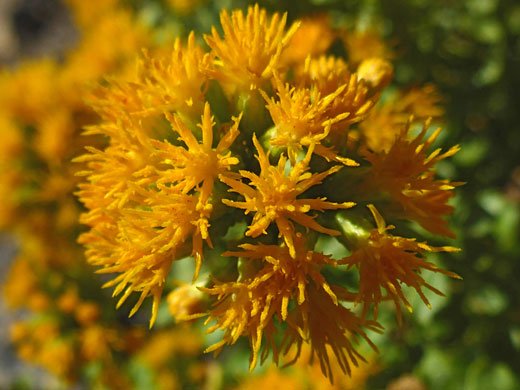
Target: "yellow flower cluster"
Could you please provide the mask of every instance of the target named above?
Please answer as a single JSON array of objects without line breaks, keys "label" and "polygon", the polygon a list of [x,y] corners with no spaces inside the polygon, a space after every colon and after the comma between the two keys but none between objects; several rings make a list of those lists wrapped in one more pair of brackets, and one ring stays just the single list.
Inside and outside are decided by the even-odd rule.
[{"label": "yellow flower cluster", "polygon": [[[428,305],[422,287],[440,293],[419,275],[424,270],[455,276],[424,259],[427,252],[457,250],[451,247],[436,248],[410,238],[392,235],[381,214],[396,223],[417,222],[432,233],[451,237],[445,218],[453,209],[448,203],[458,183],[436,179],[435,165],[459,149],[429,151],[440,131],[429,134],[429,120],[420,134],[413,136],[415,122],[440,115],[437,93],[430,87],[399,93],[392,99],[380,99],[394,75],[389,52],[372,34],[346,36],[347,60],[326,53],[331,41],[342,33],[332,31],[324,18],[287,25],[287,15],[269,14],[255,4],[248,11],[221,12],[222,35],[215,27],[204,38],[210,50],[206,51],[192,32],[184,44],[178,39],[169,52],[145,52],[135,74],[116,78],[96,91],[92,103],[103,121],[86,129],[85,134],[106,136],[107,146],[87,146],[87,153],[74,160],[86,167],[76,174],[85,177],[76,193],[87,209],[80,221],[90,229],[80,236],[88,261],[103,273],[116,274],[105,286],[115,286],[114,295],[122,294],[118,306],[134,292],[141,294],[130,314],[134,314],[148,296],[154,297],[150,326],[155,322],[172,263],[190,255],[194,258],[198,292],[185,285],[170,295],[170,310],[184,320],[207,316],[208,332],[222,330],[222,339],[206,350],[217,352],[246,335],[251,345],[250,369],[272,353],[275,360],[296,348],[295,361],[306,344],[325,374],[331,378],[334,363],[347,374],[365,358],[353,347],[359,337],[375,349],[368,332],[382,332],[376,316],[380,302],[387,300],[410,307],[401,286],[413,287]],[[316,249],[318,240],[333,235],[347,248],[349,255],[339,260]],[[359,271],[359,286],[333,284],[326,276],[330,270],[340,274]],[[364,308],[359,314],[354,308],[358,303]],[[321,45],[315,45],[317,37],[324,37]]]},{"label": "yellow flower cluster", "polygon": [[293,367],[281,368],[277,367],[273,364],[269,365],[264,372],[253,374],[241,380],[238,386],[233,389],[240,390],[252,390],[264,388],[281,388],[291,390],[365,390],[367,379],[377,373],[381,369],[376,359],[376,355],[373,354],[367,358],[367,362],[363,362],[353,369],[349,376],[344,375],[340,367],[335,361],[331,361],[331,373],[336,379],[333,384],[322,374],[319,362],[313,361],[310,347],[306,346],[302,348],[300,360]]},{"label": "yellow flower cluster", "polygon": [[[101,308],[96,302],[82,299],[77,290],[75,283],[50,296],[46,290],[42,280],[27,263],[24,259],[18,259],[4,288],[10,306],[23,306],[32,311],[33,316],[14,323],[11,327],[11,340],[16,346],[18,356],[29,362],[40,365],[67,383],[76,381],[83,366],[95,362],[103,365],[105,372],[98,380],[98,385],[113,388],[124,388],[129,385],[129,380],[119,367],[117,354],[121,352],[129,353],[132,349],[140,348],[145,336],[143,330],[127,326],[109,324],[101,319],[102,315]],[[44,275],[52,280],[60,276],[59,272],[48,272]],[[21,302],[15,298],[24,297],[27,302]],[[30,285],[23,282],[26,277],[31,281]]]},{"label": "yellow flower cluster", "polygon": [[[44,367],[64,382],[78,381],[86,365],[101,364],[104,369],[94,381],[93,388],[128,388],[129,380],[119,367],[122,353],[128,353],[145,334],[115,321],[98,294],[91,295],[85,285],[97,285],[91,276],[91,268],[85,261],[82,248],[75,242],[80,229],[78,222],[81,206],[73,194],[79,178],[74,176],[79,167],[70,160],[82,151],[85,146],[104,142],[81,136],[82,128],[99,120],[93,111],[84,101],[91,84],[114,72],[125,73],[133,64],[140,48],[151,44],[150,32],[138,23],[132,13],[114,1],[97,2],[96,7],[79,0],[68,0],[69,10],[79,30],[78,46],[66,50],[62,59],[38,59],[22,60],[14,69],[0,68],[0,133],[2,137],[0,148],[0,229],[13,236],[19,248],[2,289],[9,308],[25,310],[23,319],[12,326],[11,338],[21,359]],[[144,335],[134,337],[139,332]]]},{"label": "yellow flower cluster", "polygon": [[[95,141],[81,136],[81,128],[98,120],[92,109],[85,104],[84,100],[89,88],[88,84],[97,81],[106,74],[114,71],[125,72],[136,52],[150,41],[149,33],[134,21],[130,13],[110,1],[102,8],[93,7],[97,12],[91,15],[82,2],[70,0],[71,10],[78,24],[82,27],[80,44],[67,52],[62,62],[52,59],[33,59],[22,63],[14,70],[0,69],[0,122],[3,138],[7,140],[0,148],[0,228],[12,230],[22,229],[22,234],[32,234],[28,230],[44,220],[54,227],[48,227],[45,239],[50,242],[61,235],[70,235],[72,228],[76,227],[80,208],[72,195],[77,179],[73,176],[77,167],[70,163],[70,159],[82,151],[85,145]],[[40,238],[45,229],[34,233]],[[51,232],[57,226],[58,232]]]}]

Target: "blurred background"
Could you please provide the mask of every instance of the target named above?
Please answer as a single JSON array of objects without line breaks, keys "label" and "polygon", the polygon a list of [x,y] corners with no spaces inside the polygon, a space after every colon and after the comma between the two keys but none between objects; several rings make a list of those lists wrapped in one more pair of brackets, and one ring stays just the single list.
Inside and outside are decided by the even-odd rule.
[{"label": "blurred background", "polygon": [[[514,390],[520,387],[520,210],[520,3],[512,0],[354,0],[350,1],[330,0],[264,0],[257,3],[271,11],[287,11],[290,20],[317,14],[328,14],[333,27],[347,29],[368,29],[377,33],[386,41],[394,54],[395,82],[398,86],[434,83],[442,96],[444,112],[442,145],[460,144],[462,149],[454,157],[439,164],[439,176],[467,183],[456,189],[455,210],[450,222],[458,237],[448,242],[429,237],[433,244],[459,246],[463,252],[454,254],[443,254],[439,261],[446,268],[463,276],[463,281],[453,281],[437,275],[430,276],[433,284],[446,293],[445,297],[431,296],[432,310],[412,301],[416,313],[405,316],[402,328],[396,325],[391,314],[381,319],[387,330],[384,336],[373,341],[381,348],[376,364],[381,368],[368,378],[363,386],[369,390],[450,390]],[[9,73],[25,62],[51,57],[60,64],[82,40],[81,29],[65,4],[58,0],[0,0],[0,68]],[[129,0],[120,2],[140,23],[155,31],[154,40],[167,41],[176,36],[187,36],[187,32],[208,33],[210,25],[217,24],[220,9],[246,8],[251,2],[234,0],[196,1],[163,0]],[[51,389],[58,384],[47,371],[21,362],[9,340],[9,323],[28,315],[26,311],[11,311],[2,303],[0,307],[0,389]],[[16,256],[18,243],[8,232],[1,236],[0,277],[4,283],[10,263]],[[225,364],[234,364],[245,355],[238,355]],[[132,367],[140,375],[146,375],[146,369]],[[100,47],[107,37],[97,36]],[[147,389],[146,380],[135,388]],[[91,388],[80,381],[76,388]]]}]

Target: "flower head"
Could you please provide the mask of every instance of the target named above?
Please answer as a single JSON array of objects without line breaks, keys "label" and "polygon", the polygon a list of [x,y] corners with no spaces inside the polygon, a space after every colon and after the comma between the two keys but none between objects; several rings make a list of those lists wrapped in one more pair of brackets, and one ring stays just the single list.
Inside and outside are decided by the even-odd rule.
[{"label": "flower head", "polygon": [[[456,278],[461,278],[455,273],[440,269],[436,265],[425,260],[424,254],[428,252],[455,252],[459,249],[452,247],[435,247],[410,239],[392,235],[387,232],[395,227],[387,224],[373,205],[368,205],[378,227],[370,231],[367,241],[357,249],[348,257],[339,263],[358,268],[360,275],[359,290],[356,302],[363,302],[365,315],[370,305],[374,306],[374,317],[377,318],[378,306],[381,301],[388,299],[394,301],[397,310],[399,322],[401,319],[400,303],[402,302],[411,313],[412,309],[401,288],[401,284],[414,288],[426,305],[430,307],[428,300],[422,291],[424,287],[442,296],[442,293],[425,281],[421,274],[422,269],[444,274]],[[382,294],[381,289],[385,290],[387,295]]]},{"label": "flower head", "polygon": [[367,116],[359,125],[359,131],[362,139],[362,143],[372,151],[378,153],[389,150],[392,146],[402,130],[406,128],[407,123],[413,115],[414,121],[424,121],[430,118],[434,119],[440,117],[444,111],[438,104],[442,100],[434,85],[428,84],[421,87],[416,87],[400,92],[383,103],[385,104],[379,104],[369,111]]},{"label": "flower head", "polygon": [[[317,58],[307,57],[303,71],[297,74],[297,80],[304,85],[313,90],[317,90],[321,96],[330,96],[335,95],[323,114],[330,118],[334,118],[331,122],[331,130],[337,130],[341,133],[348,129],[350,125],[362,121],[369,111],[377,101],[378,93],[386,85],[380,85],[374,89],[369,82],[365,81],[366,73],[351,73],[345,61],[340,58],[332,56],[321,56]],[[391,64],[387,64],[391,68]]]},{"label": "flower head", "polygon": [[336,34],[330,26],[330,22],[329,18],[325,13],[317,16],[307,17],[301,19],[300,26],[295,33],[290,41],[289,45],[285,49],[282,54],[282,61],[287,64],[295,65],[297,67],[304,63],[306,57],[316,57],[325,53],[336,36]]},{"label": "flower head", "polygon": [[446,227],[447,223],[442,217],[451,214],[453,207],[447,204],[448,200],[454,195],[452,191],[459,183],[446,180],[436,180],[433,168],[439,161],[453,155],[459,150],[458,146],[451,147],[448,151],[442,153],[440,148],[429,154],[425,151],[433,144],[442,129],[438,129],[423,142],[429,123],[427,121],[420,134],[411,140],[407,136],[409,125],[404,129],[400,133],[389,150],[378,153],[367,151],[362,153],[371,165],[371,170],[362,187],[366,193],[385,192],[395,201],[400,209],[395,211],[398,216],[417,221],[423,227],[433,233],[453,237],[453,233]]},{"label": "flower head", "polygon": [[210,113],[210,106],[206,102],[201,122],[199,126],[202,132],[202,139],[200,143],[192,132],[178,116],[166,115],[174,131],[179,134],[179,138],[186,146],[175,146],[167,142],[152,142],[158,150],[157,154],[162,163],[172,168],[163,171],[157,183],[161,184],[170,183],[179,188],[180,192],[187,194],[196,189],[200,194],[200,202],[207,202],[212,192],[214,181],[219,175],[225,175],[232,165],[238,164],[239,160],[231,155],[229,148],[239,133],[238,126],[241,118],[234,118],[234,124],[220,140],[214,149],[213,144],[213,128],[215,124],[214,119]]},{"label": "flower head", "polygon": [[149,294],[154,297],[152,324],[155,319],[166,277],[172,261],[186,255],[186,243],[190,240],[196,264],[195,278],[201,266],[204,239],[211,245],[208,231],[210,215],[213,209],[211,198],[214,180],[219,176],[225,177],[225,172],[238,161],[226,151],[238,135],[238,118],[213,149],[213,124],[209,104],[206,103],[200,126],[202,139],[200,143],[179,117],[166,114],[167,118],[185,146],[178,146],[151,138],[139,122],[120,120],[118,124],[106,123],[90,130],[111,135],[111,144],[102,151],[90,147],[90,153],[77,159],[78,162],[87,162],[89,169],[78,174],[88,176],[89,182],[81,184],[78,195],[89,211],[82,216],[82,222],[90,226],[92,230],[81,235],[80,242],[87,246],[87,258],[92,265],[104,267],[98,272],[120,274],[104,286],[115,286],[114,295],[124,293],[118,304],[119,307],[133,291],[141,292],[141,297],[130,314],[134,313]]},{"label": "flower head", "polygon": [[340,162],[346,165],[354,166],[358,164],[352,160],[341,156],[332,148],[320,144],[328,135],[333,125],[345,119],[350,113],[344,113],[334,116],[329,114],[329,110],[344,90],[344,86],[322,97],[321,93],[318,89],[298,88],[283,83],[279,78],[275,77],[278,101],[269,97],[262,91],[264,98],[267,102],[267,107],[275,125],[275,133],[270,141],[271,145],[285,148],[292,164],[296,163],[298,154],[303,148],[313,145],[315,153],[329,160]]},{"label": "flower head", "polygon": [[139,118],[144,118],[166,112],[177,111],[194,118],[203,112],[204,96],[208,86],[209,78],[208,72],[212,67],[213,57],[210,53],[206,53],[195,41],[195,35],[192,31],[189,35],[187,45],[183,45],[180,39],[176,40],[172,49],[158,53],[152,53],[143,49],[143,57],[138,63],[137,71],[129,81],[112,80],[110,87],[100,87],[95,92],[93,103],[99,113],[104,117],[110,119],[115,116],[128,115]]},{"label": "flower head", "polygon": [[224,40],[220,36],[216,29],[212,26],[212,34],[205,36],[206,41],[218,59],[216,63],[217,67],[213,76],[222,83],[224,88],[231,95],[236,91],[245,92],[266,86],[275,71],[279,70],[281,66],[281,54],[298,28],[298,24],[294,24],[285,32],[287,14],[280,16],[277,12],[269,19],[266,12],[256,4],[254,6],[250,6],[246,15],[240,10],[233,11],[231,17],[225,9],[220,15],[221,24],[224,31]]},{"label": "flower head", "polygon": [[[352,366],[358,367],[361,361],[367,363],[365,358],[354,347],[359,338],[364,339],[375,352],[378,348],[371,342],[364,328],[381,334],[381,327],[376,321],[370,321],[360,317],[340,303],[335,302],[325,290],[309,286],[308,291],[308,300],[300,306],[300,310],[293,312],[288,320],[292,325],[286,337],[287,349],[296,344],[297,350],[294,361],[299,358],[301,348],[304,343],[309,343],[311,348],[311,359],[317,357],[322,373],[333,382],[333,373],[328,351],[332,350],[340,369],[344,374],[351,375]],[[338,298],[351,298],[351,294],[340,287],[333,289]]]},{"label": "flower head", "polygon": [[302,199],[297,197],[313,186],[321,183],[324,178],[340,170],[342,166],[335,166],[321,173],[307,173],[313,150],[312,144],[304,159],[299,162],[286,174],[287,157],[281,155],[275,167],[269,161],[269,152],[267,156],[255,136],[253,136],[253,141],[258,153],[257,158],[260,164],[260,175],[244,170],[240,170],[240,175],[250,181],[250,186],[237,179],[221,177],[222,181],[232,188],[228,191],[236,192],[245,197],[244,201],[223,200],[224,204],[233,207],[244,209],[246,214],[252,212],[256,213],[245,235],[255,237],[264,234],[271,223],[275,222],[278,228],[279,236],[283,238],[291,253],[295,255],[296,251],[294,243],[295,230],[291,220],[305,227],[330,235],[339,235],[337,231],[323,227],[315,221],[314,217],[308,215],[307,213],[312,210],[322,211],[328,209],[343,209],[352,207],[355,203],[349,202],[340,203],[328,202],[326,198]]},{"label": "flower head", "polygon": [[344,37],[344,42],[350,64],[356,65],[360,64],[363,60],[375,57],[385,59],[390,59],[394,56],[387,43],[382,40],[380,34],[374,30],[368,30],[364,31],[359,31],[347,32]]},{"label": "flower head", "polygon": [[[357,358],[362,358],[353,348],[345,333],[358,333],[368,340],[360,326],[376,327],[375,323],[363,321],[341,305],[339,299],[350,298],[348,292],[337,286],[331,286],[321,274],[321,268],[325,265],[335,266],[335,261],[329,256],[308,250],[305,238],[299,232],[295,238],[296,254],[291,254],[288,248],[275,245],[260,245],[242,244],[242,252],[227,252],[223,255],[242,257],[247,261],[259,263],[260,270],[254,274],[246,275],[238,282],[219,283],[211,288],[201,290],[211,295],[215,295],[217,300],[210,312],[206,324],[216,318],[216,324],[209,328],[208,333],[220,329],[225,331],[223,339],[209,348],[208,351],[219,351],[223,345],[235,343],[241,335],[247,335],[250,339],[252,350],[250,365],[251,370],[256,365],[263,338],[267,339],[261,359],[265,360],[271,347],[276,363],[280,353],[286,354],[294,342],[301,348],[302,343],[310,343],[313,352],[319,357],[324,373],[327,373],[328,352],[326,346],[330,345],[340,360],[340,364],[344,371],[349,371],[351,362],[357,366]],[[273,336],[277,329],[274,319],[288,323],[287,335],[279,348]],[[327,326],[321,322],[322,318],[335,318]]]},{"label": "flower head", "polygon": [[182,45],[180,39],[176,40],[171,54],[162,56],[156,59],[145,51],[145,61],[141,62],[141,68],[139,72],[139,92],[147,111],[159,111],[176,110],[201,113],[205,94],[208,84],[208,73],[212,66],[213,56],[209,53],[205,53],[203,49],[195,43],[195,34],[190,32],[186,46]]}]

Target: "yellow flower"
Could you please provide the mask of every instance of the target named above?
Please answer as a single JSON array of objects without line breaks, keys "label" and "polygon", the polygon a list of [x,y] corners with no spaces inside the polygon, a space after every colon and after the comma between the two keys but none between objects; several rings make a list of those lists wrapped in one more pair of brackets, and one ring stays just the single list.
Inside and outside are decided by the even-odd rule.
[{"label": "yellow flower", "polygon": [[73,313],[80,302],[80,299],[76,288],[69,288],[57,299],[57,307],[64,313],[68,314]]},{"label": "yellow flower", "polygon": [[400,133],[389,150],[377,153],[365,150],[362,154],[371,165],[370,171],[359,191],[369,195],[387,193],[396,204],[388,207],[396,216],[417,221],[421,226],[433,233],[453,237],[453,233],[447,228],[447,222],[443,217],[451,214],[453,207],[447,204],[448,200],[455,194],[451,191],[457,186],[463,184],[446,180],[436,180],[434,166],[441,160],[451,156],[459,150],[458,146],[451,147],[448,151],[441,153],[441,148],[437,149],[428,155],[426,151],[434,142],[440,133],[441,129],[437,129],[427,140],[423,141],[430,122],[427,120],[420,134],[413,139],[407,137],[410,123]]},{"label": "yellow flower", "polygon": [[9,335],[10,340],[14,343],[20,343],[27,339],[27,338],[30,334],[30,328],[26,322],[20,321],[16,321],[11,324],[9,330]]},{"label": "yellow flower", "polygon": [[395,56],[389,48],[388,44],[384,42],[376,31],[372,30],[368,30],[366,31],[358,31],[346,33],[344,37],[344,41],[349,62],[351,65],[356,66],[362,62],[363,60],[375,57],[383,59],[390,59]]},{"label": "yellow flower", "polygon": [[0,145],[0,169],[5,170],[3,169],[11,168],[10,165],[19,158],[20,158],[24,150],[25,142],[23,134],[8,113],[0,109],[0,128],[2,132],[3,141]]},{"label": "yellow flower", "polygon": [[[381,333],[381,327],[376,321],[370,321],[360,317],[339,303],[336,299],[332,299],[329,293],[324,289],[319,289],[314,285],[310,285],[308,289],[308,299],[299,306],[299,310],[293,311],[287,319],[291,326],[287,331],[286,341],[287,349],[292,345],[296,345],[297,351],[293,361],[299,358],[303,344],[309,343],[311,348],[311,359],[317,358],[322,372],[326,376],[332,381],[334,376],[333,367],[339,367],[343,374],[351,375],[353,367],[357,367],[366,360],[354,347],[353,343],[357,343],[359,337],[364,339],[374,351],[378,351],[376,346],[372,342],[363,328],[376,332]],[[338,286],[334,286],[332,290],[339,300],[353,301],[352,293]],[[332,366],[329,354],[330,349],[334,352],[337,365]]]},{"label": "yellow flower", "polygon": [[87,326],[91,325],[97,321],[101,315],[101,311],[99,305],[93,302],[80,302],[76,308],[75,313],[75,317],[78,322],[83,326]]},{"label": "yellow flower", "polygon": [[13,309],[16,308],[23,307],[28,304],[27,299],[37,293],[39,289],[39,282],[37,274],[35,272],[34,265],[23,256],[19,256],[12,264],[8,274],[7,279],[3,285],[3,294],[9,307]]},{"label": "yellow flower", "polygon": [[256,5],[250,6],[246,15],[240,10],[233,11],[231,16],[224,9],[220,15],[220,19],[224,32],[224,40],[220,37],[216,29],[212,26],[212,35],[204,35],[207,43],[218,58],[213,75],[222,85],[228,95],[232,95],[236,92],[246,92],[267,86],[274,72],[280,70],[282,52],[296,31],[299,24],[295,23],[285,32],[287,13],[282,16],[276,13],[269,19],[265,10]]},{"label": "yellow flower", "polygon": [[302,68],[297,70],[295,77],[297,84],[302,84],[306,86],[312,86],[324,95],[329,95],[335,91],[349,79],[351,75],[348,64],[341,58],[330,55],[322,55],[316,58],[312,57],[306,57]]},{"label": "yellow flower", "polygon": [[[367,359],[367,362],[360,362],[357,367],[352,367],[352,371],[350,375],[345,375],[335,360],[330,361],[331,367],[335,378],[333,383],[326,377],[322,374],[319,362],[312,358],[312,351],[310,346],[304,344],[299,360],[294,366],[288,367],[278,367],[273,364],[269,365],[266,371],[261,373],[250,375],[245,377],[241,380],[237,390],[254,390],[264,388],[304,390],[361,390],[366,388],[367,380],[380,370],[375,354],[371,354]],[[334,353],[329,346],[328,349],[329,355]]]},{"label": "yellow flower", "polygon": [[441,97],[435,87],[429,83],[421,87],[414,87],[407,90],[401,91],[396,95],[385,101],[384,104],[378,104],[369,112],[367,116],[359,125],[359,132],[362,138],[362,143],[374,152],[378,153],[383,152],[387,152],[392,146],[401,131],[405,128],[407,123],[412,115],[415,121],[423,121],[429,118],[439,118],[445,111],[438,105],[441,100]]},{"label": "yellow flower", "polygon": [[74,138],[77,130],[72,117],[72,113],[66,109],[52,111],[50,114],[40,118],[40,123],[36,133],[34,145],[37,152],[43,160],[49,162],[49,165],[54,166],[60,165],[64,159],[70,156],[70,140]]},{"label": "yellow flower", "polygon": [[268,152],[267,156],[254,134],[253,141],[258,153],[257,157],[261,171],[259,176],[249,171],[241,170],[240,175],[250,181],[250,186],[239,180],[228,177],[220,176],[221,181],[231,187],[230,192],[236,192],[244,197],[245,201],[235,201],[223,198],[223,203],[229,206],[244,209],[246,214],[252,212],[256,213],[245,235],[253,237],[257,237],[262,234],[266,234],[266,230],[273,221],[278,228],[279,236],[283,238],[291,254],[295,256],[296,250],[293,242],[295,233],[293,224],[291,220],[305,227],[330,235],[339,235],[338,231],[326,228],[318,224],[313,217],[306,214],[312,210],[322,211],[328,209],[344,209],[354,206],[353,202],[336,203],[326,201],[326,198],[304,199],[297,199],[297,197],[313,186],[321,183],[324,178],[340,170],[342,166],[335,166],[321,173],[307,173],[314,146],[310,146],[304,159],[297,163],[288,174],[285,173],[287,158],[281,155],[276,166],[270,165]]},{"label": "yellow flower", "polygon": [[[141,23],[135,17],[129,10],[123,7],[108,7],[96,14],[92,13],[93,19],[81,32],[81,39],[77,47],[67,53],[66,61],[63,67],[58,73],[56,82],[59,89],[60,97],[69,107],[84,106],[84,98],[93,82],[108,74],[115,72],[119,73],[134,65],[136,56],[141,47],[151,45],[151,32]],[[87,12],[97,7],[84,7]]]},{"label": "yellow flower", "polygon": [[154,333],[136,355],[138,359],[144,362],[148,365],[157,369],[161,367],[168,367],[168,361],[177,356],[195,356],[201,352],[202,346],[201,335],[188,326],[182,326],[176,325],[174,328],[160,331]]},{"label": "yellow flower", "polygon": [[[361,68],[362,73],[351,73],[347,64],[342,59],[332,56],[321,56],[315,59],[307,57],[303,71],[298,73],[296,81],[301,83],[310,88],[319,92],[321,96],[335,95],[323,114],[331,119],[331,131],[337,130],[342,134],[352,124],[362,121],[378,99],[379,93],[386,85],[380,84],[375,88],[364,79],[366,72]],[[339,148],[343,144],[341,140],[336,143]],[[385,67],[391,69],[391,65],[385,62]]]},{"label": "yellow flower", "polygon": [[301,377],[280,369],[275,366],[269,366],[266,372],[261,375],[249,376],[244,379],[235,390],[246,390],[269,389],[300,390],[305,390],[307,389]]},{"label": "yellow flower", "polygon": [[163,112],[173,110],[177,110],[188,113],[192,112],[197,114],[201,113],[205,93],[208,86],[208,74],[212,68],[213,56],[209,53],[205,53],[202,48],[195,43],[195,34],[190,32],[186,48],[182,46],[180,39],[176,40],[170,55],[166,55],[155,58],[145,51],[145,60],[140,62],[139,77],[137,85],[132,84],[131,87],[137,87],[144,107],[140,108],[147,113],[152,112]]},{"label": "yellow flower", "polygon": [[390,62],[380,58],[374,57],[362,61],[357,70],[358,77],[366,82],[368,86],[372,89],[373,93],[381,91],[384,88],[393,80],[393,68]]},{"label": "yellow flower", "polygon": [[432,84],[425,84],[424,86],[418,87],[414,87],[401,91],[394,100],[393,105],[395,106],[394,110],[397,112],[408,113],[418,120],[425,120],[429,118],[434,118],[441,117],[444,113],[444,109],[438,105],[442,101],[442,97],[436,87]]},{"label": "yellow flower", "polygon": [[141,291],[141,296],[131,313],[135,313],[147,295],[154,296],[153,313],[150,324],[154,322],[166,276],[170,268],[172,261],[186,255],[186,241],[191,239],[196,265],[195,278],[201,267],[203,240],[211,244],[208,232],[209,220],[213,207],[211,196],[214,182],[217,177],[225,177],[228,169],[239,161],[226,152],[238,134],[238,125],[240,118],[235,118],[234,123],[213,148],[213,124],[209,104],[206,103],[200,126],[202,134],[200,143],[180,118],[167,114],[167,118],[185,146],[178,146],[151,138],[142,122],[122,119],[117,124],[108,122],[90,129],[90,133],[96,132],[111,136],[111,144],[103,151],[89,147],[90,153],[75,159],[79,162],[87,162],[89,169],[78,174],[88,176],[89,182],[81,184],[78,195],[89,211],[81,216],[81,221],[91,227],[91,231],[81,235],[79,241],[87,246],[87,259],[92,265],[104,267],[97,272],[110,273],[115,272],[122,273],[104,286],[117,286],[114,295],[125,291],[118,303],[119,307],[133,291]]},{"label": "yellow flower", "polygon": [[[320,368],[320,364],[313,359],[312,351],[309,346],[304,346],[301,356],[296,366],[296,371],[294,375],[305,379],[311,389],[316,390],[362,390],[366,388],[367,380],[381,370],[377,362],[377,354],[372,351],[365,361],[360,361],[357,366],[351,367],[350,375],[345,375],[337,361],[333,359],[330,362],[331,371],[334,378],[334,382],[332,382],[324,376]],[[328,353],[332,355],[334,353],[329,346]]]},{"label": "yellow flower", "polygon": [[[159,184],[174,183],[182,193],[187,194],[196,188],[200,195],[200,200],[203,204],[208,201],[213,190],[214,180],[220,175],[224,177],[231,166],[240,163],[237,158],[232,156],[228,150],[239,133],[238,127],[241,116],[233,118],[234,124],[220,140],[215,148],[213,148],[213,128],[215,124],[214,119],[211,115],[209,103],[205,103],[204,114],[199,125],[202,131],[202,143],[198,142],[194,135],[178,116],[166,115],[172,125],[172,129],[180,135],[179,140],[183,141],[187,148],[175,146],[164,142],[153,142],[158,150],[157,154],[164,164],[174,167],[164,171],[157,182]],[[206,232],[203,238],[207,238]]]},{"label": "yellow flower", "polygon": [[172,291],[167,298],[168,308],[172,316],[177,320],[183,320],[184,318],[188,318],[195,313],[200,312],[200,307],[202,304],[203,295],[193,284],[183,284]]},{"label": "yellow flower", "polygon": [[287,64],[294,65],[297,67],[304,63],[306,57],[316,57],[325,53],[334,39],[336,35],[330,26],[330,22],[329,18],[325,13],[321,15],[303,18],[300,22],[300,26],[291,39],[288,46],[282,53],[282,62]]},{"label": "yellow flower", "polygon": [[79,349],[81,353],[81,357],[87,362],[99,360],[109,361],[111,358],[111,349],[112,345],[117,338],[117,334],[115,330],[103,326],[98,324],[92,324],[82,328],[79,332]]},{"label": "yellow flower", "polygon": [[66,380],[72,380],[76,358],[71,340],[67,340],[62,338],[51,340],[42,347],[37,357],[36,361],[55,375]]},{"label": "yellow flower", "polygon": [[[383,218],[373,205],[368,205],[378,228],[371,230],[366,241],[353,251],[350,256],[340,261],[341,264],[347,264],[349,268],[356,266],[359,270],[360,278],[357,302],[363,302],[364,316],[373,304],[374,316],[377,320],[378,306],[381,301],[388,299],[393,301],[397,310],[399,322],[401,322],[401,316],[400,301],[411,313],[412,309],[403,292],[400,284],[414,288],[426,305],[430,307],[428,300],[422,291],[423,286],[439,295],[443,295],[439,290],[427,283],[420,274],[423,269],[444,274],[454,278],[461,278],[456,274],[439,268],[434,264],[426,261],[424,255],[428,252],[455,252],[460,250],[453,247],[435,247],[410,239],[392,235],[387,232],[395,227],[391,225],[387,226]],[[382,294],[381,289],[386,290],[386,295]]]},{"label": "yellow flower", "polygon": [[94,6],[88,4],[81,0],[64,0],[67,7],[73,16],[77,24],[83,29],[91,27],[94,24],[105,14],[113,11],[116,7],[119,0],[106,0],[98,3]]},{"label": "yellow flower", "polygon": [[[202,240],[193,223],[201,218],[201,214],[197,207],[198,201],[192,196],[170,192],[167,187],[161,187],[159,192],[149,190],[147,202],[142,206],[149,208],[143,210],[127,208],[117,211],[117,219],[108,214],[92,226],[92,230],[80,236],[79,242],[87,246],[86,256],[91,265],[104,267],[97,272],[104,273],[121,273],[103,287],[117,286],[114,291],[114,296],[124,292],[117,305],[119,307],[133,291],[141,291],[141,296],[129,315],[134,314],[147,296],[152,295],[154,300],[153,310],[150,325],[154,324],[166,277],[172,262],[181,255],[185,255],[182,246],[189,236],[193,236],[193,250],[199,257],[202,250]],[[145,195],[141,189],[141,195]]]},{"label": "yellow flower", "polygon": [[209,82],[208,73],[212,67],[213,57],[210,53],[206,53],[195,41],[195,34],[190,32],[186,47],[182,44],[180,39],[176,39],[172,49],[160,52],[143,50],[143,58],[138,61],[136,72],[124,81],[112,79],[109,87],[99,87],[93,91],[93,103],[99,113],[106,119],[114,121],[117,117],[123,115],[140,118],[144,118],[171,111],[178,111],[194,119],[202,113],[204,98]]},{"label": "yellow flower", "polygon": [[336,151],[321,144],[328,135],[333,125],[344,120],[351,113],[343,113],[333,116],[329,114],[330,109],[345,89],[344,85],[322,97],[318,89],[296,88],[282,82],[279,78],[275,76],[275,83],[277,89],[278,101],[273,98],[269,98],[265,92],[261,92],[267,102],[267,107],[275,125],[275,132],[270,141],[271,145],[285,148],[292,164],[296,163],[298,154],[303,147],[313,146],[315,154],[320,155],[328,160],[336,161],[351,166],[359,165],[352,160],[341,156]]}]

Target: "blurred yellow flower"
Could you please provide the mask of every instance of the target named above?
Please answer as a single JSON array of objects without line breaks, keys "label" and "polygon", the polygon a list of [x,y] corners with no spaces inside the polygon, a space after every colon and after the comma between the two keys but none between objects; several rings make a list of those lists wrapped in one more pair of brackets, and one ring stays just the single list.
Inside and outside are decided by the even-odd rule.
[{"label": "blurred yellow flower", "polygon": [[196,10],[205,0],[167,0],[167,4],[177,13],[181,15],[186,15]]},{"label": "blurred yellow flower", "polygon": [[321,14],[316,16],[302,18],[300,22],[300,26],[291,39],[288,45],[282,53],[282,62],[289,65],[293,65],[297,68],[303,64],[307,57],[311,58],[319,56],[325,53],[333,41],[336,36],[330,25],[330,18],[325,14]]},{"label": "blurred yellow flower", "polygon": [[343,34],[343,38],[349,62],[354,65],[358,65],[364,60],[375,57],[383,59],[391,59],[395,56],[388,44],[382,40],[380,34],[374,30],[367,30],[365,31],[358,31],[346,32]]},{"label": "blurred yellow flower", "polygon": [[306,390],[308,387],[303,383],[302,378],[282,370],[275,366],[269,366],[264,374],[246,377],[235,389],[238,390],[255,390],[259,389],[288,390]]},{"label": "blurred yellow flower", "polygon": [[101,325],[93,324],[83,328],[79,332],[79,348],[82,359],[89,362],[99,360],[108,361],[111,357],[110,344],[117,340],[116,332],[112,329],[107,328]]},{"label": "blurred yellow flower", "polygon": [[75,317],[78,322],[79,323],[84,326],[89,326],[96,322],[99,318],[101,314],[101,310],[97,304],[93,302],[80,302],[76,308],[75,313]]},{"label": "blurred yellow flower", "polygon": [[9,307],[13,308],[24,307],[27,303],[27,299],[38,291],[38,277],[32,264],[23,256],[19,256],[12,264],[5,282],[2,287],[3,289],[3,294]]},{"label": "blurred yellow flower", "polygon": [[384,104],[379,104],[369,111],[367,116],[359,125],[359,132],[362,138],[362,143],[368,147],[371,151],[378,153],[385,151],[386,153],[390,149],[401,131],[405,128],[412,115],[415,122],[424,121],[430,118],[436,119],[443,115],[444,109],[438,105],[442,99],[435,87],[429,83],[421,87],[415,87],[402,91],[386,100]]}]

